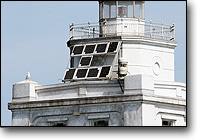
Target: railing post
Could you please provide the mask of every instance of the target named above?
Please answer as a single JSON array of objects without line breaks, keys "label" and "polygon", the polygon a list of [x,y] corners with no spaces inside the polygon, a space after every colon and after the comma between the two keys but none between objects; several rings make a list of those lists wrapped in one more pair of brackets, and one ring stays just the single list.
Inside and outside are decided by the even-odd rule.
[{"label": "railing post", "polygon": [[90,38],[90,21],[88,21],[89,29],[88,38]]},{"label": "railing post", "polygon": [[138,20],[138,36],[140,36],[140,17]]},{"label": "railing post", "polygon": [[[122,21],[122,19],[120,24],[121,26],[121,34],[120,32],[121,36],[122,36],[124,32],[123,31],[123,27],[124,29],[123,25],[124,26]],[[117,24],[117,26],[118,26],[118,25]],[[117,30],[118,32],[118,29]],[[118,33],[117,32],[117,34],[118,34]]]},{"label": "railing post", "polygon": [[154,26],[153,31],[153,38],[155,38],[155,30],[156,30]]},{"label": "railing post", "polygon": [[150,20],[150,37],[152,37],[152,20]]},{"label": "railing post", "polygon": [[70,40],[73,39],[74,34],[73,33],[73,28],[74,24],[73,22],[70,26],[69,24],[70,30]]},{"label": "railing post", "polygon": [[95,28],[93,28],[93,39],[95,35]]},{"label": "railing post", "polygon": [[[99,37],[102,37],[103,27],[103,22],[101,21],[99,21]],[[98,30],[98,29],[97,28],[97,30]]]},{"label": "railing post", "polygon": [[106,37],[106,29],[107,31],[106,26],[107,20],[105,18],[104,22],[103,27],[104,25],[104,29],[103,36]]},{"label": "railing post", "polygon": [[163,40],[163,34],[164,36],[163,31],[163,22],[161,22],[162,30],[161,37]]},{"label": "railing post", "polygon": [[170,25],[170,40],[174,40],[175,38],[175,25],[174,23],[171,27]]}]

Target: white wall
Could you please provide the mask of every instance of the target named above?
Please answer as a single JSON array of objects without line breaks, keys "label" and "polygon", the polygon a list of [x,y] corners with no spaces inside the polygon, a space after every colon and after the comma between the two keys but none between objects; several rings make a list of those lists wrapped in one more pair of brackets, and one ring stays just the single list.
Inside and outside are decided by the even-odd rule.
[{"label": "white wall", "polygon": [[[154,80],[165,81],[174,81],[174,49],[172,48],[168,48],[160,46],[154,46],[136,43],[137,44],[123,42],[123,57],[127,59],[128,61],[128,70],[131,75],[142,74],[146,75],[150,75],[154,77]],[[157,76],[154,72],[154,65],[156,62],[159,63],[160,67],[160,71],[158,75]]]}]

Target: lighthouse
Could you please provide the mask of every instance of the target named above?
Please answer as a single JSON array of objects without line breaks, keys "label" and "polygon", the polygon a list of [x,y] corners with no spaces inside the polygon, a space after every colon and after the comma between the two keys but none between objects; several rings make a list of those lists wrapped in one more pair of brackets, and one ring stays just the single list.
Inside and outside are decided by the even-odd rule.
[{"label": "lighthouse", "polygon": [[177,46],[177,42],[175,38],[175,24],[168,25],[163,23],[162,21],[154,23],[155,22],[145,20],[145,1],[98,1],[99,7],[99,19],[96,23],[88,21],[82,24],[72,23],[69,31],[70,37],[66,44],[70,51],[70,58],[63,76],[62,83],[53,85],[46,85],[44,86],[30,80],[13,85],[13,101],[9,104],[9,108],[12,112],[12,125],[15,126],[107,126],[186,126],[186,83],[174,82],[174,51]]}]

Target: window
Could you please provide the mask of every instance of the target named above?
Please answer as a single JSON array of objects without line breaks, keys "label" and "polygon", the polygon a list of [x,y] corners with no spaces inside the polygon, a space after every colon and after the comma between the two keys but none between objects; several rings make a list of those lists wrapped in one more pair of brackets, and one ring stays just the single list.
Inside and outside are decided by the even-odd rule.
[{"label": "window", "polygon": [[62,127],[67,126],[67,124],[68,118],[66,117],[62,117],[64,118],[53,118],[47,119],[47,124],[48,122],[49,126],[58,127]]},{"label": "window", "polygon": [[169,120],[163,119],[162,122],[162,126],[175,126],[175,120]]},{"label": "window", "polygon": [[67,125],[64,123],[55,123],[51,126],[58,127],[63,127]]},{"label": "window", "polygon": [[99,127],[103,126],[101,127],[109,126],[109,121],[110,115],[108,114],[98,114],[94,115],[88,116],[88,120],[90,120],[90,126],[95,126]]},{"label": "window", "polygon": [[108,120],[94,120],[94,126],[108,126]]}]

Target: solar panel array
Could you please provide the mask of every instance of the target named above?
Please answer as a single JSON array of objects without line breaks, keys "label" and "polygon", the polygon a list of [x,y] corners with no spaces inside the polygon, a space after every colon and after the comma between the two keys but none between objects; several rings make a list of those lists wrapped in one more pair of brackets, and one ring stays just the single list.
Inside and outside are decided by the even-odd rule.
[{"label": "solar panel array", "polygon": [[85,79],[107,79],[111,77],[111,73],[114,63],[114,61],[117,56],[121,42],[105,42],[103,43],[84,44],[75,45],[70,51],[71,56],[70,59],[70,63],[71,68],[67,68],[67,69],[64,76],[63,81],[82,80]]}]

